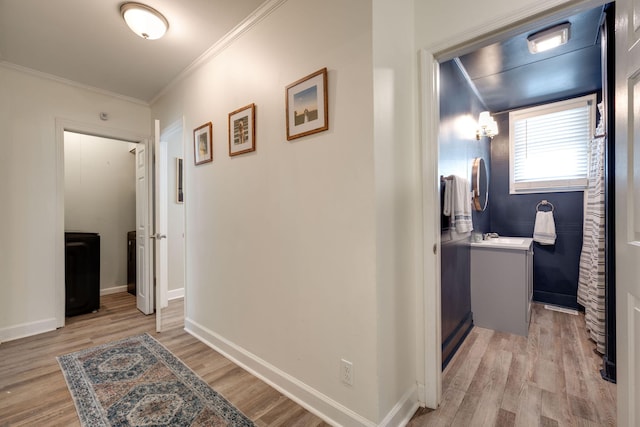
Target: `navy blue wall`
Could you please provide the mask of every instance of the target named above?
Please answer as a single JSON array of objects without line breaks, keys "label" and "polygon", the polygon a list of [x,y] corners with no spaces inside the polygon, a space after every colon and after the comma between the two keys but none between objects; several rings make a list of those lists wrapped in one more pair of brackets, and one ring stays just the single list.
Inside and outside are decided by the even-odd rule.
[{"label": "navy blue wall", "polygon": [[491,144],[491,158],[492,174],[490,183],[489,202],[491,209],[490,229],[500,235],[532,237],[537,204],[542,200],[547,200],[555,206],[554,216],[557,236],[556,245],[548,246],[534,243],[534,300],[572,308],[580,308],[577,302],[577,290],[579,261],[582,245],[583,217],[583,192],[541,193],[510,195],[509,190],[509,122],[508,113],[493,116],[498,123],[500,134],[494,138]]},{"label": "navy blue wall", "polygon": [[[479,142],[475,138],[475,126],[479,113],[484,109],[480,101],[471,90],[457,66],[452,60],[440,65],[440,123],[439,146],[439,175],[457,175],[471,180],[473,158],[484,157],[489,173],[491,169],[490,162],[490,149],[488,139],[483,137]],[[442,324],[442,349],[443,365],[446,365],[472,326],[470,283],[470,256],[469,237],[453,239],[448,229],[448,218],[444,217],[442,222],[443,228],[441,235],[441,302]],[[475,232],[488,232],[490,228],[491,211],[489,207],[485,212],[472,212],[474,228]]]}]

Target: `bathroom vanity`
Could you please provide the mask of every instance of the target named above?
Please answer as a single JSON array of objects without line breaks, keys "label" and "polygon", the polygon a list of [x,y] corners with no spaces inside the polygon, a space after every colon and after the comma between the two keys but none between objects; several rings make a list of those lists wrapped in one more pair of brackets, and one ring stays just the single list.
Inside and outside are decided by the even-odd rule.
[{"label": "bathroom vanity", "polygon": [[533,258],[532,239],[519,237],[499,237],[471,243],[471,307],[473,314],[474,324],[480,327],[527,336],[529,327],[533,286]]}]

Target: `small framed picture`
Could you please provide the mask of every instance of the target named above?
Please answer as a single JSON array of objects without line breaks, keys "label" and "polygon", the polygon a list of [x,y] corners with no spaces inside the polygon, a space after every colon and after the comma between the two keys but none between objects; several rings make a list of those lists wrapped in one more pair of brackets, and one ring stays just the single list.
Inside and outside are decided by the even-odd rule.
[{"label": "small framed picture", "polygon": [[178,157],[176,160],[176,203],[181,204],[184,202],[183,179],[183,159]]},{"label": "small framed picture", "polygon": [[212,147],[212,123],[208,122],[194,130],[194,157],[195,165],[199,165],[208,162],[212,162],[213,158]]},{"label": "small framed picture", "polygon": [[256,150],[255,131],[255,104],[252,103],[229,114],[228,122],[229,142],[229,155],[232,156],[254,151]]},{"label": "small framed picture", "polygon": [[324,68],[299,80],[286,87],[286,124],[287,140],[291,140],[319,132],[324,131],[328,129],[328,108],[327,85],[327,69]]}]

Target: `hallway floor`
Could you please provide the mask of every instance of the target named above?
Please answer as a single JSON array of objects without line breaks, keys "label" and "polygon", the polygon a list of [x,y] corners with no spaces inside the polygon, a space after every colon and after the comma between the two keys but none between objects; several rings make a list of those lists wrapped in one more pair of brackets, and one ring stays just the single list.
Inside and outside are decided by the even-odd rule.
[{"label": "hallway floor", "polygon": [[601,356],[594,351],[596,345],[588,339],[583,314],[573,315],[545,309],[542,304],[534,304],[528,338],[481,328],[474,327],[443,374],[443,402],[437,410],[419,409],[408,425],[412,427],[438,426],[616,426],[616,386],[602,379],[599,372],[602,362]]},{"label": "hallway floor", "polygon": [[217,391],[246,415],[259,427],[268,426],[328,426],[323,421],[260,380],[239,367],[187,333],[183,329],[183,299],[170,301],[169,308],[162,311],[163,333],[155,333],[155,316],[144,316],[135,308],[135,297],[125,292],[101,297],[100,312],[68,318],[65,328],[43,334],[4,343],[0,347],[0,426],[79,426],[80,424],[72,399],[55,356],[146,332],[158,340]]}]

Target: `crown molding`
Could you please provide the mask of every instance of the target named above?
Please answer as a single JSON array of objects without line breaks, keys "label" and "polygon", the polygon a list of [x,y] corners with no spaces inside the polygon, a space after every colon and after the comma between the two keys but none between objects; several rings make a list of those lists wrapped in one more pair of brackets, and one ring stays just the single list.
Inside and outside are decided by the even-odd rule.
[{"label": "crown molding", "polygon": [[148,107],[151,106],[149,102],[139,99],[123,95],[113,92],[80,83],[51,74],[39,71],[4,60],[0,60],[0,67],[26,74],[39,78],[55,82],[69,86],[81,89],[124,101]]},{"label": "crown molding", "polygon": [[217,42],[214,44],[188,66],[155,96],[152,99],[149,104],[152,105],[179,83],[199,68],[222,52],[248,31],[267,17],[288,0],[271,0],[264,3]]}]

